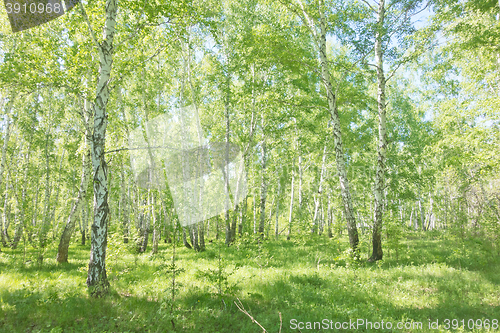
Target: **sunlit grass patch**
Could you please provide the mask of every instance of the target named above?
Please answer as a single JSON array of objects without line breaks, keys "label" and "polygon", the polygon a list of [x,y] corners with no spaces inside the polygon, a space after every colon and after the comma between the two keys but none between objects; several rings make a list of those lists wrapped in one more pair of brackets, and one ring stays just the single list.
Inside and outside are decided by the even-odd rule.
[{"label": "sunlit grass patch", "polygon": [[50,249],[42,266],[27,260],[32,254],[6,249],[0,254],[0,331],[11,332],[67,332],[109,331],[132,332],[163,332],[175,329],[179,332],[257,332],[257,327],[232,303],[238,298],[258,321],[271,332],[279,329],[278,311],[282,313],[284,332],[288,331],[290,320],[312,321],[327,318],[334,321],[356,320],[360,318],[373,321],[417,321],[426,323],[430,320],[452,318],[500,318],[499,258],[494,258],[476,242],[467,252],[479,261],[488,260],[488,267],[461,258],[458,262],[447,239],[427,239],[424,233],[415,238],[402,242],[405,249],[397,260],[394,254],[389,254],[380,262],[371,264],[362,259],[355,263],[346,254],[347,238],[330,239],[316,236],[313,240],[268,241],[258,244],[252,241],[238,242],[230,247],[220,246],[221,262],[218,257],[219,246],[217,242],[210,243],[205,252],[198,253],[181,247],[177,247],[175,298],[172,304],[172,274],[168,270],[172,257],[171,245],[161,244],[158,254],[136,254],[126,248],[116,249],[112,260],[108,261],[108,276],[112,289],[109,297],[102,299],[89,298],[85,282],[88,262],[88,247],[71,244],[69,264],[58,265],[55,261],[55,251]]}]

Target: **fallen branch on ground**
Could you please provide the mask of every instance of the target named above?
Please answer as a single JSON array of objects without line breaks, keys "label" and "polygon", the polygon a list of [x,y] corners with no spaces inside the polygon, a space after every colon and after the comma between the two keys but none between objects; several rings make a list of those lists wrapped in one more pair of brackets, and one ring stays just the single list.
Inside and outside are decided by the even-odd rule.
[{"label": "fallen branch on ground", "polygon": [[[238,302],[238,304],[236,301],[234,302],[238,309],[249,317],[252,321],[252,322],[257,324],[263,331],[263,333],[268,333],[268,331],[258,322],[247,312],[239,298],[237,298]],[[280,326],[279,333],[281,333],[282,325],[282,319],[281,312],[279,312],[280,322]]]}]

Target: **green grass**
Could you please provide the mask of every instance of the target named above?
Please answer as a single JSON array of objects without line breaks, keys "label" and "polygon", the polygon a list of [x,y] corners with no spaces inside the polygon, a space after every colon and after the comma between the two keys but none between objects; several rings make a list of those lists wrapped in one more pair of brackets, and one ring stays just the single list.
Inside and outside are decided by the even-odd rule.
[{"label": "green grass", "polygon": [[[160,244],[160,254],[134,255],[115,238],[109,241],[108,277],[112,287],[110,296],[103,299],[90,299],[85,283],[90,247],[71,244],[69,265],[58,265],[55,261],[55,249],[48,249],[43,266],[36,265],[35,253],[28,251],[24,259],[23,250],[3,249],[0,255],[0,332],[261,332],[258,326],[237,308],[234,302],[238,297],[247,311],[270,332],[279,332],[281,311],[283,325],[282,332],[299,332],[290,325],[292,318],[300,322],[319,322],[325,319],[337,322],[362,319],[373,322],[422,322],[423,329],[411,328],[386,330],[346,329],[343,332],[429,332],[488,331],[484,329],[467,329],[468,320],[500,319],[500,259],[495,249],[486,242],[471,238],[463,246],[435,232],[409,234],[410,238],[401,243],[397,260],[394,250],[387,251],[383,261],[373,264],[353,260],[346,254],[347,240],[315,236],[289,241],[267,241],[260,245],[241,240],[229,248],[221,247],[224,271],[222,285],[224,294],[219,297],[217,277],[210,273],[218,270],[218,248],[216,243],[207,243],[207,250],[201,254],[178,246],[178,266],[183,270],[177,277],[176,301],[171,305],[171,276],[162,264],[171,262],[172,245]],[[465,320],[465,329],[446,330],[442,324],[445,319]],[[429,321],[441,323],[440,330],[428,329]],[[303,328],[302,332],[336,331]],[[363,253],[368,251],[366,240],[361,246]]]}]

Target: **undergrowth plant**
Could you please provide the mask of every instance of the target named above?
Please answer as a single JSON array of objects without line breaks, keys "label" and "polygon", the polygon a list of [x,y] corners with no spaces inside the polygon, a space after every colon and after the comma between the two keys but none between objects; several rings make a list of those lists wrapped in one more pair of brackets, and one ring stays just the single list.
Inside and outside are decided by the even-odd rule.
[{"label": "undergrowth plant", "polygon": [[236,273],[240,267],[237,263],[234,268],[230,268],[227,261],[221,258],[221,264],[215,269],[210,268],[204,269],[197,269],[195,276],[195,278],[199,279],[203,279],[208,282],[215,291],[214,293],[221,296],[228,295],[234,295],[238,285],[239,281],[235,282],[230,282],[230,277]]}]

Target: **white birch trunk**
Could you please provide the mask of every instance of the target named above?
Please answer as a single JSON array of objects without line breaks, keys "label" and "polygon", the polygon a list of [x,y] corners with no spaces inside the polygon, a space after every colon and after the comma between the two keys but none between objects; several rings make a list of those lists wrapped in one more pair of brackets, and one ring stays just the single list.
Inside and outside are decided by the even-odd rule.
[{"label": "white birch trunk", "polygon": [[356,251],[359,243],[358,233],[352,203],[344,156],[340,119],[336,101],[336,97],[334,93],[328,65],[326,50],[326,20],[323,8],[323,1],[320,0],[320,28],[321,32],[318,41],[319,51],[321,66],[322,79],[326,89],[328,104],[329,109],[333,126],[333,131],[335,151],[337,170],[338,170],[341,193],[345,216],[347,224],[350,246],[353,251]]},{"label": "white birch trunk", "polygon": [[151,201],[152,199],[151,206],[151,210],[153,227],[152,244],[152,253],[155,254],[158,252],[159,234],[159,224],[156,218],[155,202],[154,191],[151,195]]},{"label": "white birch trunk", "polygon": [[9,243],[10,243],[10,239],[8,233],[8,229],[10,222],[10,215],[9,194],[9,174],[7,173],[5,181],[5,187],[4,206],[2,219],[2,223],[3,227],[1,231],[2,235],[1,236],[2,245],[6,247],[8,242]]},{"label": "white birch trunk", "polygon": [[59,263],[68,262],[68,250],[71,238],[74,231],[78,212],[81,211],[84,203],[87,198],[87,191],[91,175],[91,169],[90,152],[85,144],[86,148],[82,158],[82,173],[80,186],[78,194],[69,215],[67,222],[60,239],[57,256],[56,258]]},{"label": "white birch trunk", "polygon": [[260,208],[260,219],[258,231],[260,237],[263,238],[264,234],[265,220],[265,210],[267,190],[266,171],[266,157],[267,151],[265,135],[261,144],[261,154],[262,152],[261,161],[261,185]]},{"label": "white birch trunk", "polygon": [[21,239],[24,228],[24,219],[26,204],[26,194],[28,186],[29,181],[28,180],[28,174],[29,164],[31,149],[31,142],[30,142],[25,156],[24,167],[23,183],[22,187],[21,202],[17,202],[20,208],[20,212],[16,225],[15,232],[12,244],[12,249],[16,249],[19,241]]},{"label": "white birch trunk", "polygon": [[375,36],[375,59],[376,65],[378,86],[377,91],[378,117],[379,122],[378,126],[379,132],[377,152],[377,160],[374,191],[374,219],[372,241],[372,255],[368,261],[382,260],[383,255],[381,237],[382,220],[383,216],[384,204],[383,200],[385,185],[385,167],[387,139],[386,130],[386,105],[385,90],[386,80],[383,67],[383,47],[382,42],[383,28],[385,16],[385,0],[380,0],[377,12],[377,28]]},{"label": "white birch trunk", "polygon": [[[126,175],[123,168],[121,168],[121,192],[120,205],[122,220],[123,236],[123,240],[126,245],[129,241],[129,212],[130,190],[130,185],[128,180],[129,179],[125,180]],[[122,114],[123,119],[125,123],[124,127],[125,127],[126,138],[129,139],[129,131],[128,124],[127,115],[123,106],[121,88],[117,86],[117,101]],[[126,143],[124,140],[124,146]]]},{"label": "white birch trunk", "polygon": [[276,205],[276,209],[275,216],[276,214],[275,221],[275,236],[277,240],[279,236],[279,215],[280,201],[281,189],[281,185],[279,171],[277,171],[277,194]]},{"label": "white birch trunk", "polygon": [[228,76],[226,78],[225,101],[224,103],[225,107],[226,133],[225,161],[225,170],[224,174],[225,180],[225,198],[226,202],[225,207],[225,221],[226,225],[225,232],[225,245],[228,247],[232,240],[231,233],[231,226],[229,209],[230,207],[230,198],[229,175],[229,152],[230,130],[230,116],[229,111],[230,103],[229,88],[230,80]]},{"label": "white birch trunk", "polygon": [[423,207],[421,198],[419,197],[418,203],[420,212],[420,218],[421,222],[422,230],[425,231],[424,214],[424,207]]},{"label": "white birch trunk", "polygon": [[253,197],[253,233],[256,234],[257,232],[256,220],[257,214],[257,209],[256,190],[254,190]]},{"label": "white birch trunk", "polygon": [[121,173],[121,201],[120,205],[122,220],[123,236],[123,240],[125,244],[129,242],[129,214],[128,207],[130,187],[128,181],[125,181],[125,174],[122,168]]},{"label": "white birch trunk", "polygon": [[328,200],[327,219],[327,229],[328,237],[331,238],[333,237],[332,230],[333,216],[333,212],[330,192],[328,195]]},{"label": "white birch trunk", "polygon": [[[58,230],[59,224],[58,219],[56,219],[55,215],[56,209],[58,205],[58,201],[61,187],[57,185],[56,192],[56,193],[53,207],[51,212],[49,221],[52,221],[53,225],[53,229],[52,238],[54,240]],[[61,184],[62,170],[62,163],[64,159],[65,150],[63,150],[60,161],[58,171],[59,175],[58,179],[57,184]]]},{"label": "white birch trunk", "polygon": [[326,160],[326,142],[323,151],[322,162],[319,181],[317,194],[316,194],[314,202],[315,202],[315,207],[313,219],[313,226],[311,230],[312,234],[316,233],[319,218],[318,217],[318,213],[320,205],[322,189],[322,185],[326,166],[325,164]]},{"label": "white birch trunk", "polygon": [[293,208],[294,196],[294,178],[295,180],[294,174],[294,170],[292,170],[291,190],[290,203],[289,214],[288,225],[287,240],[290,240],[292,227]]},{"label": "white birch trunk", "polygon": [[94,219],[92,227],[90,259],[87,280],[87,285],[89,288],[92,296],[99,296],[107,294],[109,286],[106,273],[105,263],[107,243],[107,223],[109,210],[108,203],[108,191],[107,174],[108,172],[104,154],[107,123],[107,113],[106,108],[109,97],[109,82],[111,74],[113,55],[113,42],[115,31],[117,11],[117,0],[106,0],[105,10],[106,16],[103,34],[103,41],[98,45],[99,61],[99,74],[94,105],[94,118],[91,155],[92,157],[94,188]]},{"label": "white birch trunk", "polygon": [[5,168],[6,161],[6,157],[7,149],[10,137],[10,127],[11,129],[10,113],[13,107],[14,102],[17,95],[17,93],[13,92],[8,103],[7,104],[5,108],[5,135],[3,144],[2,149],[2,153],[0,163],[0,187],[2,186],[3,176]]},{"label": "white birch trunk", "polygon": [[48,134],[47,136],[45,148],[45,158],[46,162],[45,181],[44,207],[42,225],[40,226],[39,235],[39,244],[40,248],[44,248],[46,244],[46,235],[48,231],[50,224],[50,199],[51,195],[50,172],[50,168],[48,148]]},{"label": "white birch trunk", "polygon": [[[5,170],[6,158],[7,149],[10,137],[10,132],[11,124],[9,115],[12,109],[15,98],[17,94],[16,92],[13,92],[5,108],[5,123],[6,121],[5,127],[6,127],[3,145],[2,148],[2,153],[0,163],[0,189],[2,185],[4,170]],[[5,247],[7,246],[6,236],[6,230],[5,223],[7,219],[6,213],[8,211],[4,210],[1,218],[0,219],[0,237],[2,245]],[[7,189],[5,194],[7,198]]]},{"label": "white birch trunk", "polygon": [[303,199],[303,190],[302,192],[303,184],[303,173],[302,156],[300,150],[300,142],[299,145],[299,153],[298,160],[299,180],[298,198],[299,202],[299,219],[301,216]]}]

